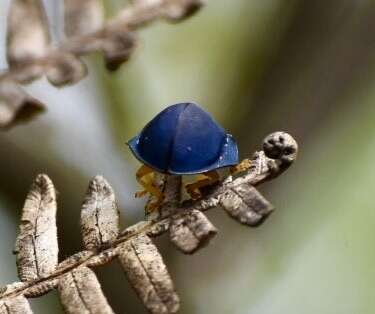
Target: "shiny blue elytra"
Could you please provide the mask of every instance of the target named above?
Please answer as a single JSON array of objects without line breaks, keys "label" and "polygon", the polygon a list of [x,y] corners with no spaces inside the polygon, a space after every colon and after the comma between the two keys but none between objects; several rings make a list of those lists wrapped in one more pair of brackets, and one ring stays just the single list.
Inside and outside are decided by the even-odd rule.
[{"label": "shiny blue elytra", "polygon": [[160,113],[144,127],[140,134],[129,141],[128,144],[135,157],[145,164],[159,172],[167,174],[180,175],[196,174],[211,171],[216,169],[238,164],[238,150],[236,142],[231,135],[226,133],[222,127],[206,112],[197,105],[193,103],[180,103],[168,107]]}]

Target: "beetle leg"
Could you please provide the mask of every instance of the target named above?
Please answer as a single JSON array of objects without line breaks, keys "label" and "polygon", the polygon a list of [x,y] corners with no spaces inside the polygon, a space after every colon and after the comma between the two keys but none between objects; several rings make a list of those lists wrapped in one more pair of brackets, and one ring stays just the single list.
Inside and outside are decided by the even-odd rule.
[{"label": "beetle leg", "polygon": [[247,171],[251,166],[251,160],[249,159],[245,159],[238,164],[234,166],[230,167],[230,172],[232,175],[237,174],[241,172]]},{"label": "beetle leg", "polygon": [[202,196],[201,189],[202,188],[213,184],[219,181],[220,177],[217,171],[211,171],[197,176],[197,181],[193,183],[189,184],[188,183],[185,187],[187,192],[191,197],[193,199],[197,199],[201,197]]},{"label": "beetle leg", "polygon": [[148,193],[157,198],[158,199],[154,202],[148,204],[146,210],[149,212],[153,210],[158,208],[162,202],[164,198],[164,196],[161,190],[156,186],[154,181],[155,175],[154,170],[149,167],[145,165],[144,165],[137,171],[136,176],[137,181],[141,184],[144,189],[143,191],[136,192],[135,196],[138,198],[144,196]]},{"label": "beetle leg", "polygon": [[138,182],[144,189],[144,190],[136,192],[134,197],[139,198],[144,196],[149,192],[147,188],[148,186],[152,185],[152,182],[154,178],[154,174],[153,170],[149,167],[145,165],[142,165],[138,170],[136,173],[136,178]]}]

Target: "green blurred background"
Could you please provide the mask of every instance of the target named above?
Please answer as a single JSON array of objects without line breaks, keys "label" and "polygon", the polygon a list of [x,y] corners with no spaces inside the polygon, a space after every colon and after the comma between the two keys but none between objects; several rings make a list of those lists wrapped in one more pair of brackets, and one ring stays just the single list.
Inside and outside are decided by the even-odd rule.
[{"label": "green blurred background", "polygon": [[[191,100],[199,103],[216,117],[238,140],[242,157],[250,156],[259,146],[264,136],[274,131],[283,130],[292,134],[299,142],[300,154],[296,164],[278,179],[260,188],[277,209],[261,228],[250,229],[236,223],[220,210],[210,211],[209,216],[220,232],[211,245],[193,256],[185,256],[175,250],[166,237],[157,240],[182,300],[181,313],[216,314],[317,314],[375,314],[374,288],[375,284],[375,210],[374,190],[375,182],[375,66],[375,2],[370,0],[292,0],[216,0],[208,2],[207,6],[194,17],[180,24],[159,23],[141,31],[138,48],[130,61],[115,73],[106,73],[99,55],[89,58],[90,76],[75,86],[59,90],[52,88],[43,80],[29,86],[28,91],[49,105],[48,113],[29,123],[0,134],[0,285],[17,280],[15,259],[11,253],[17,233],[20,212],[30,184],[38,173],[45,172],[51,177],[59,192],[58,224],[61,260],[81,249],[79,222],[80,207],[89,179],[97,174],[103,174],[115,189],[122,216],[122,225],[126,226],[142,219],[143,200],[134,200],[133,195],[138,188],[133,174],[139,165],[124,143],[160,110],[175,102]],[[115,313],[146,313],[135,296],[117,263],[96,270]],[[62,313],[57,297],[54,293],[31,302],[36,313]],[[5,21],[9,0],[1,0],[0,23],[0,64],[4,69]],[[59,7],[49,1],[47,10],[57,34]],[[116,13],[127,1],[105,1],[109,16]]]}]

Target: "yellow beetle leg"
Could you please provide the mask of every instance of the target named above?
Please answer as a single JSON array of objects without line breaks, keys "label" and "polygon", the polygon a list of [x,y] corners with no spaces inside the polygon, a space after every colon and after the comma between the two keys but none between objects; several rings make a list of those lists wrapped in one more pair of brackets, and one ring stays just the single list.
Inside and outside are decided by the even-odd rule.
[{"label": "yellow beetle leg", "polygon": [[144,196],[148,193],[157,198],[158,199],[154,202],[147,204],[147,209],[146,207],[147,212],[149,212],[153,210],[158,208],[161,204],[164,198],[164,196],[161,190],[156,186],[154,181],[155,175],[154,170],[151,168],[145,165],[144,165],[137,171],[136,175],[136,179],[144,189],[144,191],[137,192],[135,195],[136,197],[140,197]]},{"label": "yellow beetle leg", "polygon": [[211,171],[197,176],[197,181],[193,183],[189,184],[185,186],[187,192],[191,197],[192,199],[196,199],[200,198],[202,194],[200,189],[207,186],[211,185],[219,181],[220,177],[217,171]]},{"label": "yellow beetle leg", "polygon": [[243,161],[238,164],[234,166],[230,167],[230,172],[232,175],[237,174],[241,172],[243,172],[247,170],[251,167],[251,160],[249,159],[244,159]]},{"label": "yellow beetle leg", "polygon": [[153,170],[149,167],[145,165],[142,165],[138,170],[136,173],[136,178],[138,182],[144,189],[145,190],[141,191],[135,193],[135,197],[137,198],[145,196],[149,192],[146,187],[151,185],[154,178],[154,174]]}]

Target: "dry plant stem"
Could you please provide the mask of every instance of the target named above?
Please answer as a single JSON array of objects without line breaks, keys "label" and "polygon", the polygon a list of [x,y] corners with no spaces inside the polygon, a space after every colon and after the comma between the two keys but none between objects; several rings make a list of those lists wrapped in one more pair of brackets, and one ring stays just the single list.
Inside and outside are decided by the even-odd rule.
[{"label": "dry plant stem", "polygon": [[[241,174],[236,178],[230,176],[213,187],[202,199],[195,201],[186,201],[180,206],[168,209],[168,216],[164,217],[161,215],[153,219],[142,221],[123,230],[115,240],[108,245],[107,249],[99,248],[95,251],[82,251],[70,257],[58,265],[54,271],[44,277],[25,282],[17,282],[9,285],[1,289],[0,301],[16,296],[37,297],[57,286],[59,281],[68,273],[79,267],[92,267],[105,264],[119,255],[130,239],[133,242],[138,236],[157,236],[169,230],[172,222],[178,220],[183,215],[188,215],[188,213],[201,212],[214,208],[219,205],[224,205],[232,195],[227,192],[237,191],[237,187],[250,186],[255,186],[265,181],[276,177],[289,167],[295,159],[297,154],[297,144],[291,136],[282,132],[277,132],[268,136],[265,140],[263,146],[263,150],[255,153],[252,162],[251,168],[246,172]],[[166,198],[171,202],[170,195],[177,195],[179,198],[179,193],[176,194],[176,185],[172,184]],[[88,193],[96,192],[103,189],[103,180],[97,177],[102,185],[98,190],[98,186],[91,186]],[[179,185],[181,181],[173,179],[169,181]],[[256,225],[259,221],[251,221],[248,225]],[[212,230],[208,230],[208,234],[214,233],[216,230],[213,226]],[[268,217],[272,209],[264,214]],[[273,158],[269,158],[270,154]],[[168,208],[168,201],[166,205]]]},{"label": "dry plant stem", "polygon": [[[188,1],[180,0],[149,0],[147,1],[140,1],[129,7],[122,10],[111,20],[106,23],[101,29],[82,35],[69,37],[66,41],[61,43],[58,47],[51,47],[48,53],[41,57],[33,59],[32,63],[27,64],[4,71],[0,76],[0,81],[7,79],[17,81],[21,80],[25,76],[23,73],[32,71],[37,63],[42,66],[48,64],[52,60],[58,59],[61,54],[69,53],[78,56],[83,56],[98,50],[102,50],[103,38],[109,37],[114,33],[130,34],[137,29],[156,20],[168,17],[167,12],[168,6],[173,4],[177,6],[186,2],[196,3],[198,1],[192,0]],[[178,18],[184,18],[183,14]]]}]

